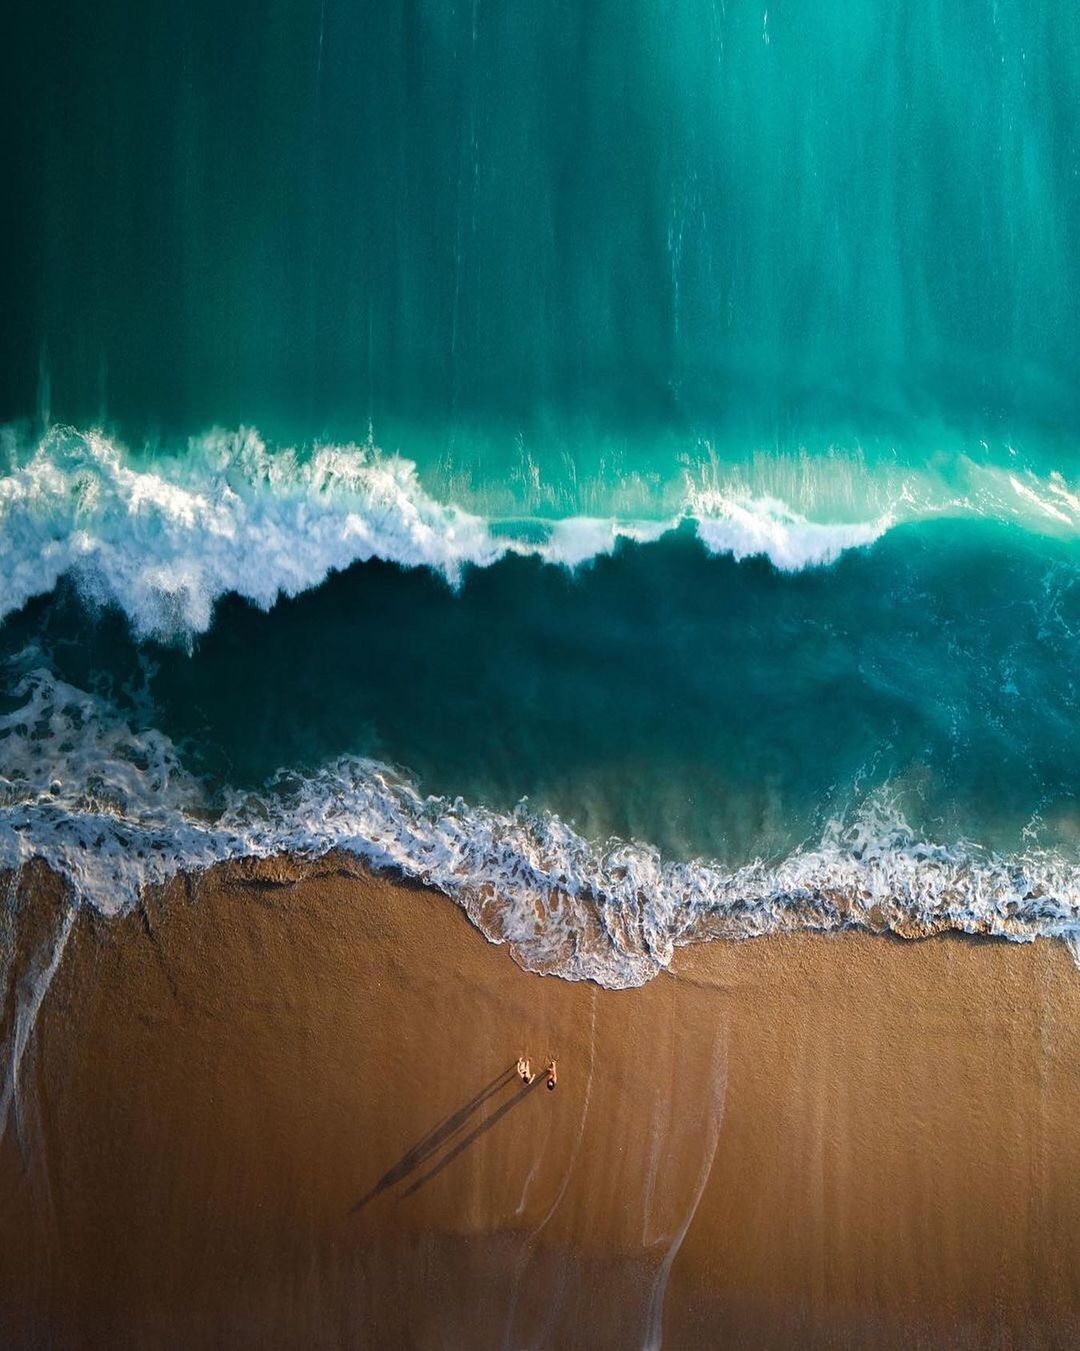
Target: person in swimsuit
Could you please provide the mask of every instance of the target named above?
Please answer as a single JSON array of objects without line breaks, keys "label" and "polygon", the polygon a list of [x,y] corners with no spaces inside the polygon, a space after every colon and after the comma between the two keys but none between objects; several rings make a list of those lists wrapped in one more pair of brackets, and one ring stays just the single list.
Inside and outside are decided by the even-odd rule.
[{"label": "person in swimsuit", "polygon": [[526,1057],[520,1057],[517,1064],[517,1073],[525,1084],[531,1084],[535,1077],[531,1070],[529,1059]]},{"label": "person in swimsuit", "polygon": [[549,1091],[554,1091],[557,1083],[557,1067],[554,1059],[549,1062],[547,1069],[547,1087]]}]

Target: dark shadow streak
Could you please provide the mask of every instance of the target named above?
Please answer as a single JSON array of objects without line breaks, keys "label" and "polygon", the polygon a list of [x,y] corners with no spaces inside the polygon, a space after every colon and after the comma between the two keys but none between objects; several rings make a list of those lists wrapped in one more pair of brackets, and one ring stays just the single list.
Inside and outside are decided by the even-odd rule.
[{"label": "dark shadow streak", "polygon": [[514,1076],[516,1069],[512,1066],[504,1070],[477,1093],[474,1098],[438,1123],[431,1131],[403,1155],[399,1161],[381,1177],[367,1193],[351,1207],[350,1214],[359,1211],[377,1196],[416,1169],[463,1126],[469,1117]]},{"label": "dark shadow streak", "polygon": [[521,1102],[526,1096],[546,1081],[546,1076],[537,1075],[531,1083],[524,1086],[507,1102],[467,1135],[432,1168],[418,1179],[402,1193],[403,1197],[411,1196],[446,1167],[481,1136],[496,1125],[499,1119]]}]

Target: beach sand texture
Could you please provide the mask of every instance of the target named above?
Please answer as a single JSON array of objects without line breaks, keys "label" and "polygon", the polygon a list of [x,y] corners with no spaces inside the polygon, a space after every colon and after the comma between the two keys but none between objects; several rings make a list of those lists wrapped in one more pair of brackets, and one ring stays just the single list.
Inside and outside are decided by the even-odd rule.
[{"label": "beach sand texture", "polygon": [[[306,868],[280,863],[222,869],[168,891],[119,921],[79,913],[27,1045],[0,1153],[0,1343],[6,1348],[1069,1347],[1080,1342],[1080,978],[1064,946],[938,938],[912,943],[850,932],[704,945],[680,951],[673,971],[636,990],[612,991],[523,972],[441,895],[329,861]],[[18,1003],[62,918],[57,881],[37,870],[11,892],[4,1032],[12,1044]],[[558,1088],[522,1084],[512,1070],[523,1052],[537,1069],[557,1058]]]}]

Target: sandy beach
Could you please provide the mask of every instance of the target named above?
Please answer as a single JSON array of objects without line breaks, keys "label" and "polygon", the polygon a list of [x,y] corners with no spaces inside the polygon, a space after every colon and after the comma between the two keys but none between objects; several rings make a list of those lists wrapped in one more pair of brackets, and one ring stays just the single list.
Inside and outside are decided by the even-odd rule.
[{"label": "sandy beach", "polygon": [[[329,859],[306,871],[285,861],[214,872],[193,885],[180,882],[119,921],[79,913],[24,1055],[19,1090],[0,1149],[0,1342],[5,1347],[934,1347],[1068,1347],[1080,1343],[1080,978],[1064,946],[937,938],[914,943],[848,932],[685,948],[671,971],[640,990],[612,991],[523,972],[442,896]],[[7,918],[13,959],[3,1017],[10,1045],[16,1001],[63,915],[58,884],[40,871],[22,883]],[[512,1070],[519,1054],[558,1065],[558,1089],[523,1085]]]}]

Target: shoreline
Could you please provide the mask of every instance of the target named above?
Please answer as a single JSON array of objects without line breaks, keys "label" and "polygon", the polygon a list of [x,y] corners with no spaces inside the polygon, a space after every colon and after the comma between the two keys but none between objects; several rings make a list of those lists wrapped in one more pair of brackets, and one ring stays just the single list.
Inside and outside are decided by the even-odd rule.
[{"label": "shoreline", "polygon": [[[1080,978],[1064,945],[940,937],[914,941],[851,931],[692,945],[648,985],[623,991],[527,973],[475,929],[454,901],[418,885],[329,860],[303,867],[280,860],[215,868],[190,887],[180,880],[119,919],[79,910],[23,1057],[20,1092],[0,1147],[0,1334],[5,1345],[124,1346],[789,1346],[1064,1347],[1080,1340],[1080,1191],[1073,1176],[1080,1139]],[[60,899],[41,869],[18,902],[3,1028],[11,1038],[14,986],[40,970]],[[519,1054],[559,1060],[558,1090],[519,1087],[511,1069]]]}]

